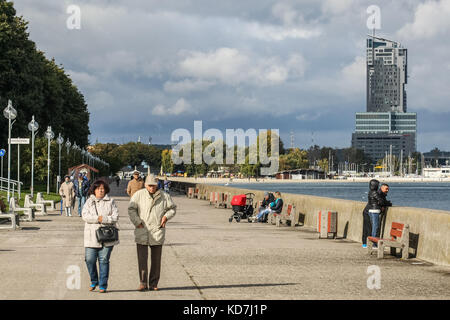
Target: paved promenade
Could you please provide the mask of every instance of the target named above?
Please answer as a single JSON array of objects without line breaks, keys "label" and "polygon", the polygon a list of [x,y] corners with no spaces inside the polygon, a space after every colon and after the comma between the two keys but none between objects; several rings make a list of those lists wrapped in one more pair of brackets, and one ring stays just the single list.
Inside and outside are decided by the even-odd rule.
[{"label": "paved promenade", "polygon": [[[207,201],[188,199],[184,196],[173,196],[178,207],[176,217],[167,223],[166,244],[163,250],[162,273],[158,292],[137,292],[138,281],[136,249],[133,233],[134,228],[129,221],[127,211],[128,197],[124,195],[125,183],[118,189],[112,185],[112,195],[118,203],[120,214],[120,243],[112,252],[108,294],[88,291],[89,279],[84,260],[83,235],[84,222],[79,217],[64,217],[55,212],[31,222],[22,222],[23,231],[0,231],[0,299],[207,299],[428,299],[450,299],[450,268],[431,265],[415,259],[404,262],[390,256],[380,261],[374,255],[369,257],[359,244],[344,240],[319,240],[316,232],[298,226],[295,231],[288,228],[277,228],[271,225],[227,222],[232,210],[212,208]],[[381,273],[381,289],[367,289],[367,268],[372,265],[379,266]],[[78,267],[81,272],[81,289],[67,289],[68,270]]]}]

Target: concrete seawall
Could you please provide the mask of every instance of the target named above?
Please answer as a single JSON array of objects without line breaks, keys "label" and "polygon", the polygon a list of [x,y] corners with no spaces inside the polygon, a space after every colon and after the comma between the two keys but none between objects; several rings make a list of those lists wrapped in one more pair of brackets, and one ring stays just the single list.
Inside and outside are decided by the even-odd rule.
[{"label": "concrete seawall", "polygon": [[[407,207],[392,207],[387,211],[382,237],[388,238],[392,221],[410,224],[410,256],[439,265],[450,266],[450,212],[437,210]],[[363,218],[362,213],[365,206],[364,202],[286,193],[281,193],[284,203],[293,203],[300,214],[300,225],[316,228],[317,222],[317,215],[320,210],[338,211],[338,237],[343,237],[350,240],[361,242]],[[198,184],[176,181],[171,186],[185,191],[189,187],[195,187],[204,192],[216,191],[221,192],[229,192],[233,195],[251,192],[255,194],[257,200],[263,200],[264,191],[209,185],[211,184]]]}]

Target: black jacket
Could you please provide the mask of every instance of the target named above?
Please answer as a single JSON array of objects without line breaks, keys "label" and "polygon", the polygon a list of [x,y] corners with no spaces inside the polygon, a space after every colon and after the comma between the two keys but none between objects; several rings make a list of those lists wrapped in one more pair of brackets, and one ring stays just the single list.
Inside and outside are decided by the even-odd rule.
[{"label": "black jacket", "polygon": [[261,205],[262,207],[266,207],[270,205],[269,204],[275,201],[274,195],[271,193],[269,193],[268,198],[268,200],[267,200],[264,198]]},{"label": "black jacket", "polygon": [[381,199],[380,207],[381,206],[382,207],[388,207],[392,206],[392,202],[387,200],[386,198],[386,194],[381,191],[381,188],[378,192]]},{"label": "black jacket", "polygon": [[381,206],[383,202],[383,200],[378,192],[379,181],[374,179],[372,179],[369,183],[368,204],[368,209],[376,209],[381,210]]},{"label": "black jacket", "polygon": [[278,199],[276,199],[273,206],[271,206],[271,208],[274,212],[279,213],[283,212],[282,211],[283,204],[283,200],[280,198]]}]

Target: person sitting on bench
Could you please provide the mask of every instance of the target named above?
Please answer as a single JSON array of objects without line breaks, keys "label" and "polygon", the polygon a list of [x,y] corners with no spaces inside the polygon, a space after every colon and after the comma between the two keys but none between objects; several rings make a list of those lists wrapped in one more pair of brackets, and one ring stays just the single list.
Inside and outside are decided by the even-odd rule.
[{"label": "person sitting on bench", "polygon": [[262,222],[267,221],[268,214],[273,213],[281,214],[283,205],[283,201],[281,198],[281,193],[277,190],[275,193],[275,201],[271,202],[269,205],[269,207],[259,213],[257,217],[257,222]]},{"label": "person sitting on bench", "polygon": [[[267,192],[264,193],[264,198],[262,202],[260,207],[258,209],[258,217],[261,213],[261,212],[269,208],[270,203],[274,202],[275,200],[274,194]],[[267,215],[265,215],[264,219],[260,219],[263,221],[261,222],[266,222],[267,218]],[[262,215],[261,216],[262,218]]]}]

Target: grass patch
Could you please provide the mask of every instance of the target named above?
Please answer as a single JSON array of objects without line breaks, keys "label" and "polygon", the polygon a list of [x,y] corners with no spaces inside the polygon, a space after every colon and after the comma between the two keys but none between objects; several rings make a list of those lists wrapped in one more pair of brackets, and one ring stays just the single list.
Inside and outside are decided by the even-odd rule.
[{"label": "grass patch", "polygon": [[[55,193],[50,193],[48,196],[46,193],[46,187],[45,190],[35,188],[34,196],[33,198],[33,202],[36,203],[36,197],[38,192],[42,192],[42,195],[45,200],[54,200],[57,204],[61,199],[60,195]],[[21,199],[17,202],[19,203],[19,207],[23,207],[24,205],[25,194],[31,194],[28,187],[28,189],[21,190]],[[5,191],[0,191],[0,198],[5,204],[7,208],[7,211],[9,211],[9,204],[7,200],[7,192]],[[16,191],[13,196],[11,193],[11,196],[18,197],[18,193]]]}]

